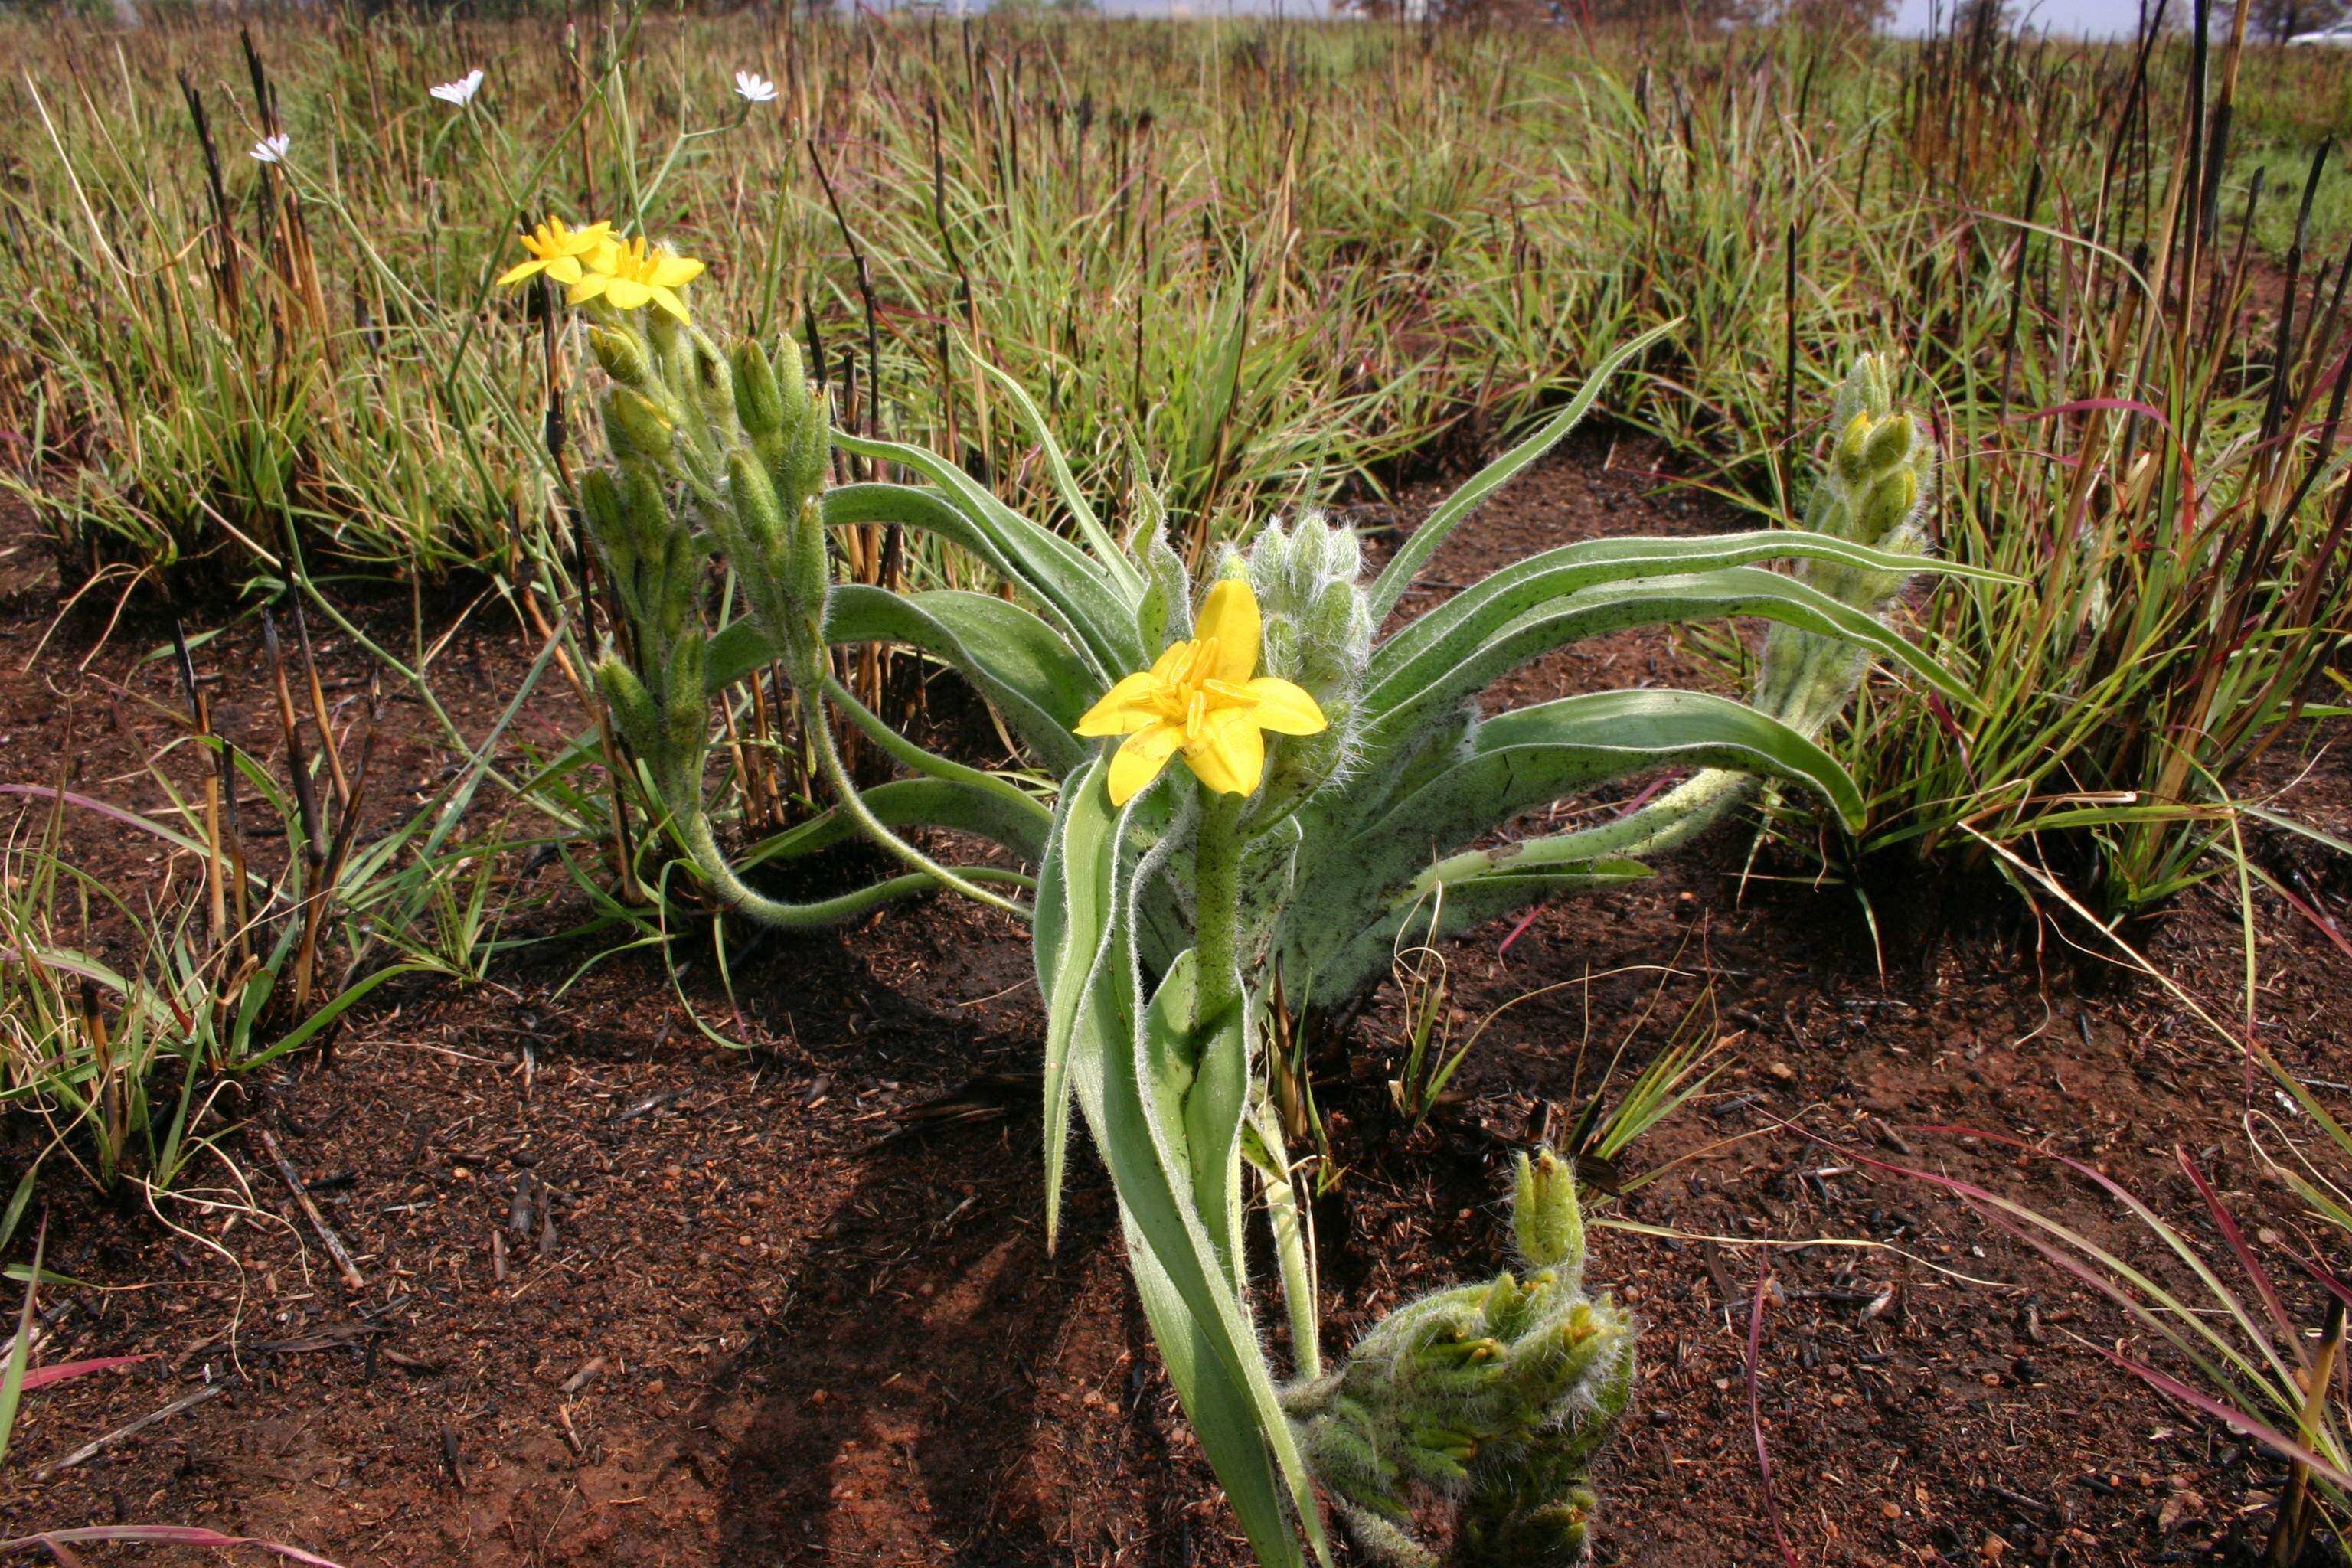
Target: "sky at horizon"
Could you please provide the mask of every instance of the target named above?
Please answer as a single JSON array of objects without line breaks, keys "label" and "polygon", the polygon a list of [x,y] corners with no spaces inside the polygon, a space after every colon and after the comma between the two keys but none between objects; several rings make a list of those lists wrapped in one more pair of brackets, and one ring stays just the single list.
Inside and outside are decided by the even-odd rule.
[{"label": "sky at horizon", "polygon": [[[2020,19],[2039,29],[2090,39],[2131,36],[2139,24],[2140,0],[2013,0]],[[1317,18],[1330,14],[1331,0],[1098,0],[1104,13],[1124,16],[1187,16],[1201,17],[1227,14],[1243,16],[1280,14]],[[1920,36],[1927,31],[1933,17],[1948,17],[1953,0],[1897,0],[1898,7],[1889,30],[1903,36]]]}]

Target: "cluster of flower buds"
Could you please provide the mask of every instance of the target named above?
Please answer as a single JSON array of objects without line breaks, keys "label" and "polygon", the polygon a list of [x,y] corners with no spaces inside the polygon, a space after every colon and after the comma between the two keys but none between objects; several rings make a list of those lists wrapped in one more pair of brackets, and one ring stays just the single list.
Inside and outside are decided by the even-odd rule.
[{"label": "cluster of flower buds", "polygon": [[828,424],[824,404],[803,378],[797,352],[786,342],[780,368],[750,341],[728,356],[702,330],[655,312],[592,326],[590,344],[610,380],[601,408],[614,467],[588,474],[582,486],[583,520],[628,622],[624,634],[596,668],[597,680],[626,742],[655,773],[656,785],[676,808],[697,799],[709,726],[706,633],[707,557],[716,546],[732,563],[751,614],[797,687],[811,689],[825,673],[823,625],[828,585],[826,546],[817,502],[826,479]]},{"label": "cluster of flower buds", "polygon": [[734,565],[751,614],[785,664],[787,676],[803,691],[813,689],[824,673],[824,615],[829,582],[825,536],[818,505],[827,471],[829,436],[826,405],[803,377],[798,351],[789,338],[782,340],[775,366],[754,341],[739,344],[732,363],[733,405],[748,443],[728,455],[729,507],[713,520],[728,557]]},{"label": "cluster of flower buds", "polygon": [[1522,1568],[1563,1568],[1583,1561],[1595,1500],[1584,1481],[1591,1459],[1631,1396],[1634,1331],[1611,1303],[1582,1293],[1583,1226],[1570,1168],[1548,1151],[1518,1164],[1513,1235],[1528,1272],[1438,1292],[1402,1308],[1366,1334],[1339,1369],[1286,1391],[1285,1402],[1310,1465],[1362,1546],[1391,1568],[1431,1568],[1441,1556],[1412,1533],[1415,1503],[1429,1495],[1455,1502],[1455,1560]]},{"label": "cluster of flower buds", "polygon": [[1279,521],[1267,523],[1250,547],[1245,571],[1264,614],[1263,668],[1265,673],[1292,681],[1312,695],[1328,722],[1319,734],[1291,739],[1273,759],[1260,816],[1272,819],[1347,766],[1362,683],[1375,630],[1361,581],[1360,541],[1354,532],[1309,511],[1286,531]]},{"label": "cluster of flower buds", "polygon": [[[1838,438],[1809,502],[1805,528],[1893,552],[1916,555],[1926,549],[1924,517],[1937,470],[1934,443],[1910,413],[1894,407],[1888,363],[1879,355],[1859,355],[1840,388],[1831,416]],[[1864,656],[1844,642],[1775,626],[1768,638],[1756,704],[1809,734],[1817,733],[1845,703],[1864,668]],[[1797,568],[1799,577],[1849,605],[1883,616],[1906,580],[1903,574],[1810,560]]]}]

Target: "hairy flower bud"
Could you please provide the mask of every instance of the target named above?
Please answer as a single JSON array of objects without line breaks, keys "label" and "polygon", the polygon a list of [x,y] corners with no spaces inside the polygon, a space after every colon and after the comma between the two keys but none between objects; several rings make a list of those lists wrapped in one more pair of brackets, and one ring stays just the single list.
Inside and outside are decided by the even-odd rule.
[{"label": "hairy flower bud", "polygon": [[607,657],[594,666],[594,680],[624,740],[642,756],[660,744],[661,725],[651,698],[634,671],[617,658]]},{"label": "hairy flower bud", "polygon": [[675,444],[676,427],[651,401],[631,387],[616,385],[607,391],[603,408],[607,437],[617,459],[625,466],[635,458],[667,464]]},{"label": "hairy flower bud", "polygon": [[706,639],[699,627],[684,628],[676,639],[665,674],[661,718],[666,745],[673,757],[699,756],[706,743],[709,705],[705,683]]},{"label": "hairy flower bud", "polygon": [[1865,412],[1857,412],[1846,425],[1837,443],[1833,458],[1834,468],[1838,477],[1850,486],[1863,483],[1870,473],[1869,443],[1872,428],[1871,416]]},{"label": "hairy flower bud", "polygon": [[1918,495],[1918,480],[1910,468],[1896,468],[1875,482],[1862,503],[1859,517],[1860,534],[1864,542],[1877,543],[1895,530],[1907,516]]},{"label": "hairy flower bud", "polygon": [[633,581],[639,553],[622,496],[611,471],[598,468],[588,472],[581,481],[581,513],[585,531],[603,561],[606,574],[615,584]]},{"label": "hairy flower bud", "polygon": [[1609,1304],[1580,1294],[1581,1227],[1568,1167],[1548,1152],[1519,1163],[1515,1219],[1521,1251],[1543,1264],[1524,1283],[1510,1275],[1434,1293],[1398,1309],[1359,1341],[1340,1370],[1284,1390],[1283,1400],[1311,1469],[1366,1554],[1391,1568],[1432,1568],[1440,1559],[1413,1533],[1422,1521],[1420,1493],[1460,1503],[1454,1525],[1456,1560],[1487,1568],[1566,1568],[1580,1560],[1595,1503],[1584,1476],[1593,1453],[1627,1402],[1633,1366],[1632,1326]]},{"label": "hairy flower bud", "polygon": [[634,387],[641,385],[649,374],[649,364],[636,339],[629,332],[601,326],[591,326],[589,332],[591,348],[601,367],[615,382]]},{"label": "hairy flower bud", "polygon": [[745,432],[755,439],[775,434],[784,429],[786,415],[782,391],[774,370],[757,342],[747,338],[737,345],[733,361],[737,413]]},{"label": "hairy flower bud", "polygon": [[1537,1268],[1554,1268],[1573,1290],[1581,1274],[1584,1255],[1583,1225],[1572,1169],[1546,1148],[1532,1160],[1524,1153],[1517,1160],[1513,1210],[1514,1238],[1521,1257]]},{"label": "hairy flower bud", "polygon": [[1880,472],[1906,462],[1909,457],[1916,434],[1914,419],[1907,414],[1895,414],[1879,421],[1868,437],[1865,453],[1867,469],[1873,472]]},{"label": "hairy flower bud", "polygon": [[678,531],[673,521],[662,485],[653,474],[641,467],[624,471],[618,491],[627,530],[640,556],[659,557],[669,537]]},{"label": "hairy flower bud", "polygon": [[689,332],[696,398],[710,434],[722,439],[732,431],[737,416],[737,398],[732,366],[709,336],[698,328]]},{"label": "hairy flower bud", "polygon": [[769,575],[782,561],[787,543],[787,527],[782,507],[763,467],[740,449],[729,455],[729,492],[737,535],[729,541],[730,552],[739,557],[736,563],[740,573]]}]

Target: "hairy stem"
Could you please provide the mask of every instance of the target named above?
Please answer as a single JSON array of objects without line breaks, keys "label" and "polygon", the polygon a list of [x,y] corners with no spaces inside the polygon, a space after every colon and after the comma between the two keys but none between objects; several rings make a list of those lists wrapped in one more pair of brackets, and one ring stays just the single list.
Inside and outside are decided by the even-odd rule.
[{"label": "hairy stem", "polygon": [[925,750],[907,740],[862,703],[835,676],[828,674],[824,682],[824,695],[888,755],[916,772],[948,782],[962,784],[990,794],[1038,824],[1041,839],[1051,822],[1052,813],[1026,792],[997,774],[961,764]]},{"label": "hairy stem", "polygon": [[1239,1003],[1241,985],[1237,943],[1240,865],[1244,845],[1239,825],[1245,796],[1206,793],[1195,840],[1195,940],[1199,989],[1195,1027],[1204,1028]]},{"label": "hairy stem", "polygon": [[806,903],[789,902],[763,896],[745,884],[717,845],[707,814],[698,807],[679,814],[674,821],[692,865],[725,906],[764,923],[787,928],[813,928],[838,923],[864,913],[892,899],[938,887],[938,879],[924,872],[903,875],[833,899]]},{"label": "hairy stem", "polygon": [[[842,810],[869,839],[908,868],[980,903],[1027,921],[1033,916],[1029,907],[982,888],[971,878],[942,866],[898,836],[873,813],[847,773],[829,725],[819,713],[817,721],[804,727],[816,748],[821,769],[836,797],[838,809]],[[1002,873],[990,879],[1003,879]]]}]

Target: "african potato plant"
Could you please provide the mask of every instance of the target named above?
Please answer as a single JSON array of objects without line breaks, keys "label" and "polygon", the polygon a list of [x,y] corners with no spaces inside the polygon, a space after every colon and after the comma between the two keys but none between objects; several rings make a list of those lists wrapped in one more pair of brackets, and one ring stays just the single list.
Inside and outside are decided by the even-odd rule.
[{"label": "african potato plant", "polygon": [[[1591,1504],[1581,1469],[1630,1384],[1631,1330],[1584,1295],[1570,1179],[1549,1161],[1523,1173],[1517,1208],[1528,1284],[1506,1277],[1402,1308],[1331,1372],[1321,1365],[1311,1259],[1257,1066],[1265,1017],[1277,994],[1337,999],[1372,982],[1409,919],[1453,931],[1556,895],[1625,884],[1767,776],[1814,793],[1849,819],[1861,805],[1853,783],[1814,741],[1875,653],[1963,703],[1968,690],[1879,619],[1921,557],[1933,454],[1913,418],[1890,407],[1882,367],[1864,358],[1840,392],[1833,447],[1803,530],[1578,542],[1528,557],[1380,637],[1376,631],[1461,519],[1572,427],[1612,373],[1658,334],[1629,343],[1536,434],[1475,476],[1369,576],[1356,534],[1310,513],[1217,553],[1196,583],[1147,502],[1123,542],[1087,506],[1034,405],[1008,380],[1068,513],[1066,533],[1024,517],[929,451],[835,430],[788,346],[721,348],[683,308],[691,263],[575,230],[564,270],[612,382],[604,406],[614,466],[583,487],[583,516],[623,609],[598,677],[621,731],[705,881],[730,908],[782,925],[840,920],[895,892],[946,885],[1029,920],[1045,1000],[1047,1230],[1055,1228],[1073,1097],[1114,1179],[1138,1288],[1174,1385],[1261,1561],[1276,1565],[1328,1554],[1318,1494],[1386,1561],[1433,1561],[1410,1528],[1422,1490],[1457,1500],[1456,1542],[1501,1563],[1564,1563],[1581,1556]],[[835,805],[793,835],[793,852],[862,833],[905,865],[888,883],[816,904],[784,903],[749,888],[709,831],[701,795],[713,696],[771,661],[785,670]],[[1771,622],[1754,702],[1680,690],[1602,691],[1486,715],[1480,693],[1544,653],[1620,628],[1740,616]],[[856,699],[833,674],[831,650],[879,641],[912,647],[962,673],[996,710],[1034,771],[1024,779],[981,771],[914,747]],[[826,531],[875,522],[929,533],[982,562],[1006,594],[832,583]],[[1677,766],[1699,772],[1603,827],[1491,844],[1516,816],[1608,780]],[[1278,1385],[1255,1320],[1243,1226],[1254,1169],[1275,1226],[1296,1380]],[[941,866],[902,836],[917,826],[979,835],[1037,871]],[[826,709],[870,736],[911,775],[862,791],[840,762]],[[828,446],[929,481],[829,484]],[[729,565],[745,613],[724,625],[706,564]]]}]

